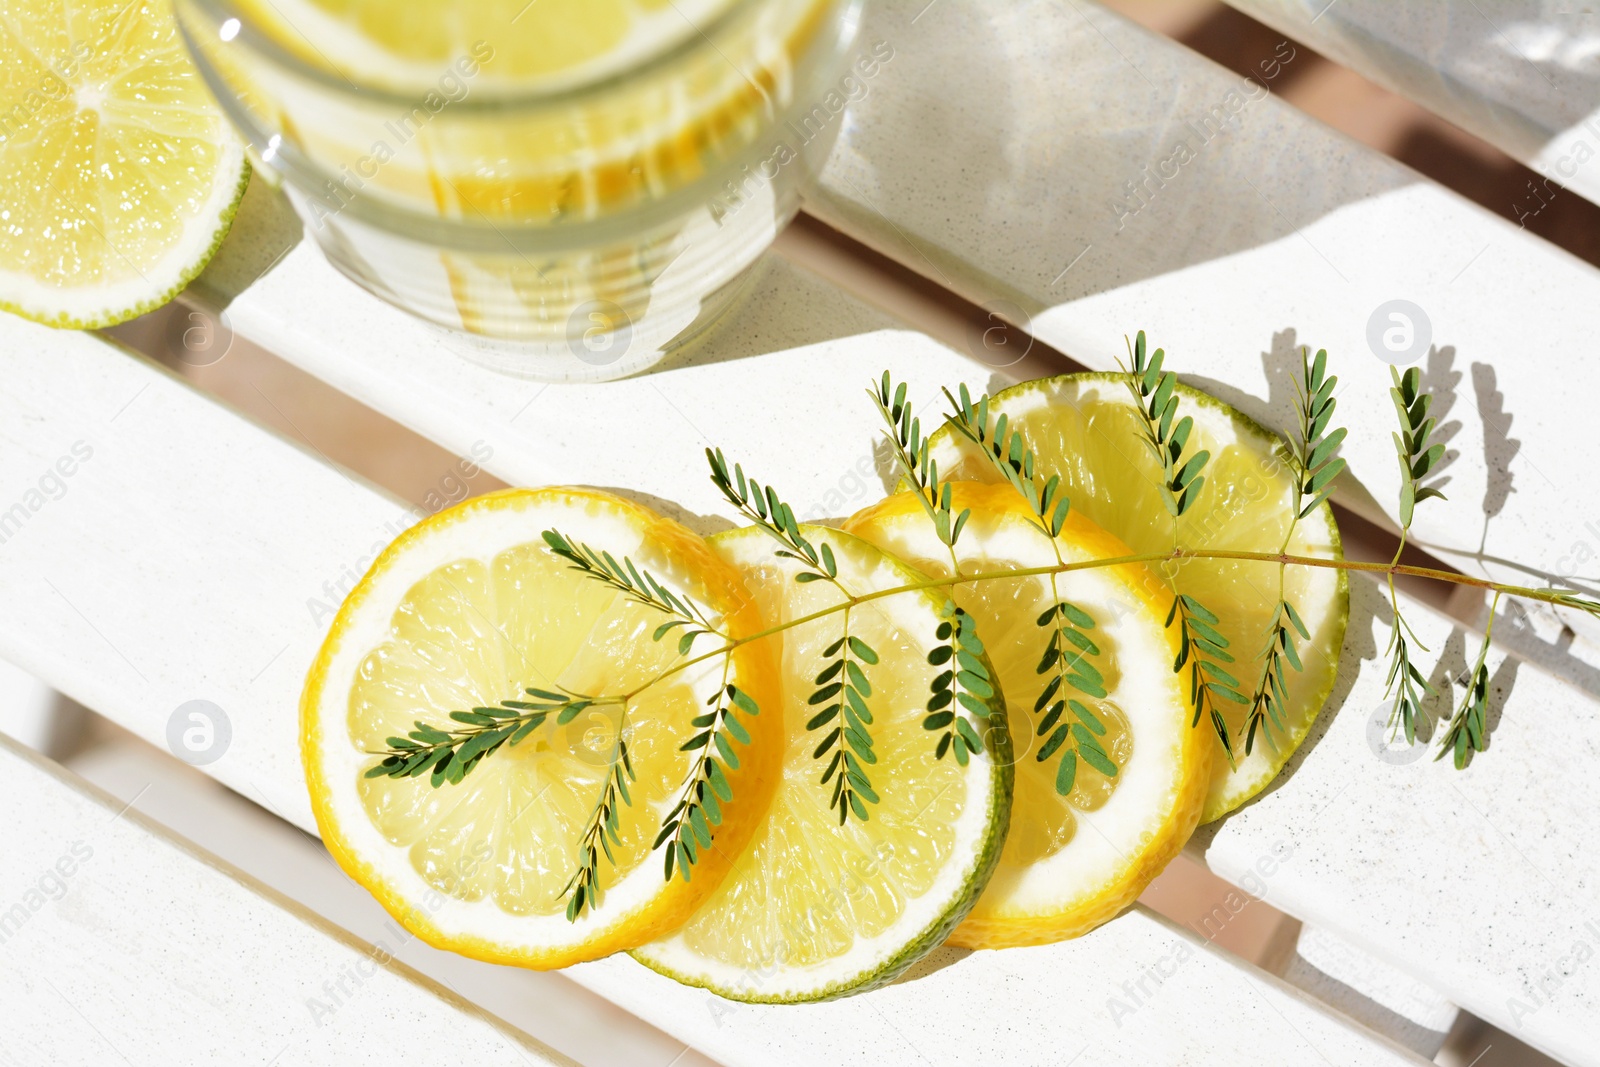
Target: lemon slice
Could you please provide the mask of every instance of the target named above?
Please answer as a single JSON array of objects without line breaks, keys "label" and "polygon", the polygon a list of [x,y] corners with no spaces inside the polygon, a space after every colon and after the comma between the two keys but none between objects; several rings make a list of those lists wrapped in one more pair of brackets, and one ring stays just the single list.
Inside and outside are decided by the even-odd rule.
[{"label": "lemon slice", "polygon": [[[1170,598],[1160,577],[1137,563],[1060,574],[991,580],[958,585],[955,600],[976,619],[1001,684],[1015,736],[1016,792],[1001,864],[974,908],[950,940],[973,949],[1043,944],[1083,934],[1126,908],[1182,847],[1197,823],[1210,778],[1210,738],[1188,728],[1192,709],[1183,681],[1169,670],[1177,651],[1176,637],[1162,626]],[[954,484],[954,510],[972,509],[956,547],[956,563],[968,575],[1129,555],[1127,547],[1082,517],[1070,514],[1055,544],[1032,520],[1027,504],[1008,485]],[[844,528],[934,576],[948,577],[953,560],[914,495],[902,492],[851,517]],[[1098,697],[1057,684],[1040,702],[1057,671],[1037,671],[1052,629],[1039,626],[1038,618],[1063,599],[1095,621],[1084,633],[1095,649],[1087,661],[1101,677],[1105,696]],[[1111,759],[1109,775],[1086,758],[1070,757],[1071,784],[1064,796],[1058,786],[1065,754],[1079,745],[1070,728],[1075,721]],[[1089,711],[1091,727],[1064,706],[1053,719],[1050,710],[1070,697]]]},{"label": "lemon slice", "polygon": [[[877,802],[841,825],[822,777],[827,761],[814,755],[828,728],[807,729],[820,706],[809,701],[828,649],[843,634],[844,616],[835,613],[781,633],[781,686],[787,745],[780,785],[764,821],[728,879],[679,932],[634,951],[643,963],[678,980],[744,1002],[784,1002],[818,1000],[870,989],[895,977],[945,938],[973,904],[999,857],[1011,801],[1012,775],[1001,700],[992,699],[990,747],[965,762],[935,756],[937,735],[922,726],[931,683],[940,669],[926,659],[938,640],[944,596],[918,590],[868,602],[850,610],[850,627],[880,658],[868,671],[870,733],[877,762],[866,767]],[[825,582],[797,583],[794,562],[773,556],[776,544],[757,529],[717,534],[710,542],[720,555],[741,569],[764,616],[775,625],[842,603],[844,594]],[[925,580],[924,576],[848,534],[807,525],[803,535],[832,551],[842,581],[854,596]]]},{"label": "lemon slice", "polygon": [[630,69],[689,40],[731,5],[735,0],[469,0],[453,3],[436,0],[240,0],[240,9],[306,62],[333,70],[344,77],[401,91],[434,87],[441,70],[465,56],[489,57],[485,76],[523,90],[552,91],[598,81]]},{"label": "lemon slice", "polygon": [[[761,622],[733,571],[690,531],[637,505],[591,490],[548,489],[497,492],[440,513],[403,534],[381,555],[342,606],[309,675],[302,699],[302,750],[311,798],[322,837],[337,861],[402,923],[429,943],[483,959],[540,968],[564,966],[632,946],[676,928],[720,881],[765,809],[781,754],[781,713],[773,688],[775,667],[762,647],[750,645],[683,670],[630,698],[625,710],[600,702],[564,724],[555,716],[483,759],[457,783],[433,784],[433,776],[369,777],[391,737],[407,736],[417,722],[455,727],[448,714],[521,697],[530,689],[598,696],[632,693],[677,662],[681,628],[651,639],[667,616],[572,568],[540,539],[547,528],[634,564],[704,610],[714,625],[733,638],[750,634]],[[729,683],[770,711],[738,717],[748,736],[724,777],[732,792],[689,875],[668,878],[653,846],[659,829],[686,788],[702,750],[682,747],[696,732],[695,720]],[[618,735],[625,740],[633,769],[613,840],[598,858],[600,892],[571,920],[567,886],[578,869],[592,815],[617,762]],[[719,646],[709,635],[695,640],[689,658]]]},{"label": "lemon slice", "polygon": [[249,174],[243,147],[230,131],[182,47],[169,1],[91,0],[70,4],[40,0],[17,0],[0,19],[0,227],[0,307],[57,328],[100,328],[137,316],[168,301],[199,273],[215,252],[231,223]]},{"label": "lemon slice", "polygon": [[[1141,439],[1140,419],[1122,375],[1090,372],[1028,382],[1001,391],[991,399],[991,418],[1004,414],[1034,452],[1042,474],[1059,474],[1073,509],[1139,553],[1186,548],[1279,553],[1293,515],[1293,477],[1276,436],[1230,406],[1189,386],[1176,385],[1180,414],[1195,419],[1187,455],[1203,448],[1211,453],[1202,494],[1180,519],[1170,517],[1160,495],[1161,468]],[[1305,737],[1333,687],[1348,616],[1348,584],[1343,570],[1289,566],[1284,570],[1282,595],[1294,606],[1311,635],[1298,646],[1303,670],[1288,672],[1284,729],[1275,729],[1246,756],[1238,736],[1247,708],[1218,701],[1235,739],[1236,767],[1220,756],[1212,762],[1212,779],[1201,820],[1208,823],[1247,802],[1270,784]],[[1214,612],[1236,662],[1229,667],[1249,697],[1260,678],[1261,661],[1255,658],[1265,645],[1279,595],[1279,566],[1265,562],[1192,559],[1162,568],[1178,589]],[[993,482],[1000,477],[970,443],[946,425],[932,437],[931,451],[947,477]],[[1287,543],[1288,553],[1343,558],[1333,511],[1325,502],[1297,524]]]}]

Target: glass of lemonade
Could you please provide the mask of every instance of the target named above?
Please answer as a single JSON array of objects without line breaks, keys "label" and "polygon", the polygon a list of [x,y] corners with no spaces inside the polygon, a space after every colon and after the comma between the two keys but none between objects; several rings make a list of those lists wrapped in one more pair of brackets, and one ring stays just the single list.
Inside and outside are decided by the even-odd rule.
[{"label": "glass of lemonade", "polygon": [[858,21],[860,0],[175,0],[181,24],[205,79],[264,164],[283,176],[287,193],[327,257],[342,272],[378,296],[459,334],[456,349],[505,372],[551,380],[602,380],[637,372],[688,340],[729,303],[745,271],[796,210],[800,188],[818,171],[844,119],[832,105]]}]

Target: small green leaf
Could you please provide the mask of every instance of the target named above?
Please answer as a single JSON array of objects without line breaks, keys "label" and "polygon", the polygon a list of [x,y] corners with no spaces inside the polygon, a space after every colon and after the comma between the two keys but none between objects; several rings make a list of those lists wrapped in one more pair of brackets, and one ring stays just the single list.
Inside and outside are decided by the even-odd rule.
[{"label": "small green leaf", "polygon": [[864,673],[854,660],[846,660],[845,665],[845,672],[853,688],[863,696],[871,696],[872,688]]},{"label": "small green leaf", "polygon": [[836,696],[844,688],[840,682],[834,682],[816,690],[808,700],[808,704],[813,705],[822,704]]},{"label": "small green leaf", "polygon": [[841,704],[834,704],[815,715],[806,724],[807,731],[813,731],[830,722],[840,713]]},{"label": "small green leaf", "polygon": [[1058,768],[1055,785],[1058,795],[1065,796],[1069,795],[1074,787],[1077,768],[1077,754],[1069,750],[1063,755]]},{"label": "small green leaf", "polygon": [[1097,748],[1092,748],[1085,746],[1077,750],[1083,760],[1107,777],[1113,778],[1117,776],[1117,767],[1106,754]]},{"label": "small green leaf", "polygon": [[858,637],[851,635],[848,640],[851,650],[860,661],[869,665],[875,665],[880,661],[877,653],[868,645]]},{"label": "small green leaf", "polygon": [[729,802],[733,799],[731,787],[719,763],[714,760],[708,760],[706,766],[706,779],[712,791],[724,802]]}]

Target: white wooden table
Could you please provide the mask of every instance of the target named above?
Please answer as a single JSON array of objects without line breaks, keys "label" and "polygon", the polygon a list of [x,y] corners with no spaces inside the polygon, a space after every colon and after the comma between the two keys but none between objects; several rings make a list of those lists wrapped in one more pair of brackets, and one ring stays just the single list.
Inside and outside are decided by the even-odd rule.
[{"label": "white wooden table", "polygon": [[[1275,369],[1299,343],[1328,348],[1338,362],[1351,471],[1341,502],[1392,527],[1386,366],[1367,348],[1367,319],[1385,300],[1407,299],[1425,310],[1437,349],[1422,362],[1454,428],[1448,501],[1419,509],[1416,533],[1441,557],[1478,574],[1521,575],[1505,559],[1563,575],[1588,532],[1586,468],[1570,464],[1571,398],[1600,388],[1600,365],[1581,360],[1600,298],[1600,273],[1318,125],[1184,50],[1082,0],[986,4],[918,0],[873,5],[861,38],[894,50],[851,113],[810,212],[1094,368],[1110,365],[1125,333],[1144,327],[1189,377],[1273,425],[1287,424],[1287,382]],[[1384,762],[1369,743],[1389,625],[1372,583],[1358,580],[1340,682],[1311,742],[1270,792],[1194,842],[1195,856],[1315,929],[1302,951],[1342,985],[1258,972],[1140,907],[1081,940],[1043,948],[940,958],[915,980],[841,1002],[800,1008],[731,1006],[616,958],[572,969],[566,977],[679,1040],[657,1050],[727,1064],[1424,1063],[1457,1004],[1570,1064],[1600,1064],[1600,965],[1574,946],[1600,947],[1600,810],[1586,800],[1600,757],[1600,655],[1547,611],[1500,624],[1490,669],[1513,694],[1488,752],[1463,774],[1431,761]],[[233,737],[207,774],[291,824],[314,834],[296,750],[296,694],[327,617],[313,609],[411,518],[397,501],[96,336],[58,333],[0,318],[0,505],[7,506],[80,442],[91,454],[0,548],[0,654],[158,746],[180,704],[205,699],[226,710]],[[703,343],[657,372],[611,385],[540,385],[501,378],[460,357],[463,341],[425,328],[346,283],[283,220],[282,207],[258,181],[228,245],[187,299],[222,305],[237,332],[512,483],[580,482],[629,492],[706,530],[733,519],[700,470],[708,438],[781,484],[808,515],[844,514],[880,496],[862,382],[887,367],[926,402],[944,385],[1006,382],[1009,362],[976,342],[957,352],[774,255],[763,261],[745,299]],[[570,1049],[574,1012],[553,1012],[525,1032],[472,1006],[364,945],[8,745],[0,817],[0,924],[20,903],[27,917],[0,932],[0,1063],[393,1062],[427,1035],[486,1062],[565,1062],[538,1040]],[[505,1004],[571,998],[563,977],[480,967]],[[1470,627],[1411,605],[1424,641],[1449,655],[1473,644]],[[1189,136],[1194,156],[1160,184],[1144,177]],[[1230,106],[1230,91],[1245,102],[1205,141],[1187,121]],[[92,849],[57,894],[51,872],[79,839]]]}]

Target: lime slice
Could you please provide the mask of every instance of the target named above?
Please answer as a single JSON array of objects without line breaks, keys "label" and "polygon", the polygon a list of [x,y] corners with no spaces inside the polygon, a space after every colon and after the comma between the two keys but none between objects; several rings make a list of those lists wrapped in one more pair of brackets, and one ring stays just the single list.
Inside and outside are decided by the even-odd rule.
[{"label": "lime slice", "polygon": [[[976,619],[1001,685],[1016,740],[1016,795],[1000,867],[951,942],[978,949],[1043,944],[1083,934],[1126,908],[1184,845],[1198,821],[1210,779],[1211,738],[1188,727],[1193,709],[1184,682],[1169,669],[1177,653],[1176,635],[1163,626],[1169,598],[1161,578],[1140,564],[1126,564],[1062,574],[966,583],[956,588],[956,601]],[[955,548],[963,575],[1126,556],[1129,548],[1078,514],[1070,514],[1054,545],[1011,486],[954,483],[954,511],[972,510]],[[902,492],[850,518],[844,528],[936,577],[952,574],[952,557],[913,494]],[[1073,626],[1094,651],[1070,645],[1055,669],[1037,670],[1058,619],[1041,628],[1038,619],[1061,600],[1093,619],[1093,627]],[[1080,691],[1070,684],[1081,661],[1091,667],[1105,695]]]},{"label": "lime slice", "polygon": [[[850,633],[866,641],[880,661],[867,669],[871,742],[877,760],[865,768],[878,802],[864,805],[867,818],[850,817],[842,824],[831,804],[832,784],[821,781],[828,762],[814,753],[833,725],[807,729],[821,705],[809,702],[828,649],[844,632],[845,618],[837,612],[781,634],[781,696],[788,739],[782,774],[768,814],[729,878],[681,930],[635,951],[635,957],[660,972],[728,998],[756,1002],[812,1001],[858,992],[887,982],[944,940],[977,898],[1000,855],[1011,799],[1010,745],[998,696],[991,701],[989,754],[935,759],[937,735],[923,727],[931,681],[942,668],[930,665],[926,656],[939,642],[943,595],[917,590],[867,602],[850,610]],[[775,544],[760,530],[744,529],[712,537],[713,548],[742,571],[768,623],[788,622],[843,602],[843,593],[826,582],[797,583],[794,561],[774,557]],[[802,534],[832,551],[844,586],[857,596],[926,578],[855,537],[809,525]]]},{"label": "lime slice", "polygon": [[[675,929],[717,885],[765,810],[782,744],[774,665],[760,645],[706,660],[638,693],[644,684],[680,661],[679,631],[651,640],[667,616],[574,569],[540,539],[546,529],[636,563],[734,637],[752,633],[760,622],[734,571],[685,528],[638,506],[598,492],[551,489],[493,493],[431,517],[393,542],[346,600],[308,677],[302,700],[302,749],[312,803],[324,841],[341,866],[408,928],[431,944],[482,959],[542,968],[564,966],[627,948]],[[461,729],[450,713],[541,702],[529,689],[598,697],[637,692],[624,707],[600,701],[568,721],[555,714],[506,741],[455,783],[427,770],[416,776],[370,776],[395,738],[416,738],[415,723]],[[738,764],[724,775],[731,794],[712,820],[714,845],[699,849],[689,878],[666,877],[655,844],[658,830],[694,775],[702,750],[684,748],[701,716],[729,683],[771,711],[737,717],[749,743],[734,742]],[[625,741],[633,774],[624,783],[615,834],[594,856],[599,888],[573,918],[569,885],[587,853],[594,812],[619,764],[618,739]],[[690,656],[717,648],[713,637],[695,641]]]},{"label": "lime slice", "polygon": [[[1073,509],[1139,553],[1186,548],[1278,553],[1283,547],[1293,512],[1293,477],[1276,436],[1223,402],[1180,383],[1176,388],[1180,413],[1195,419],[1189,450],[1209,449],[1206,483],[1195,504],[1175,521],[1160,497],[1161,469],[1141,438],[1141,420],[1122,375],[1095,373],[1062,376],[1019,384],[992,397],[991,416],[1005,415],[1035,453],[1041,473],[1060,475]],[[1343,570],[1289,566],[1283,570],[1283,595],[1295,608],[1311,634],[1299,647],[1304,670],[1288,673],[1284,728],[1257,740],[1249,756],[1235,740],[1236,767],[1220,756],[1212,763],[1212,779],[1201,820],[1209,823],[1248,801],[1269,785],[1305,737],[1333,687],[1348,616],[1348,584]],[[1266,642],[1279,594],[1279,566],[1263,562],[1192,559],[1166,569],[1177,588],[1218,614],[1247,697],[1260,679],[1261,661],[1255,658]],[[965,438],[944,426],[933,437],[932,452],[948,477],[994,482],[1000,477]],[[1343,558],[1333,511],[1325,502],[1297,524],[1287,543],[1288,553]],[[1237,704],[1218,702],[1236,740],[1248,710]]]},{"label": "lime slice", "polygon": [[68,5],[40,0],[17,0],[0,22],[0,171],[7,178],[0,186],[0,307],[57,328],[100,328],[135,317],[170,300],[205,266],[226,234],[249,176],[245,155],[183,49],[168,1],[91,0]]}]

